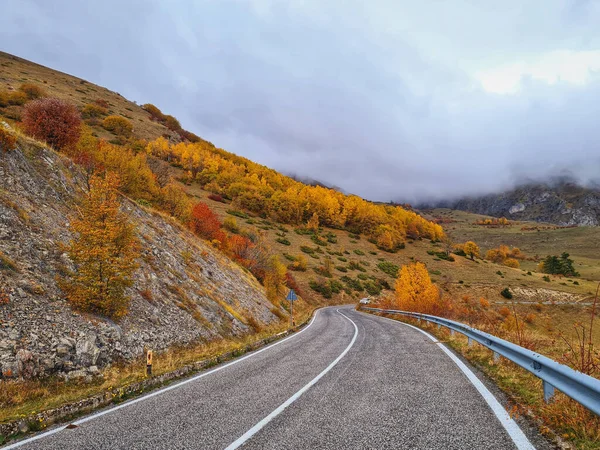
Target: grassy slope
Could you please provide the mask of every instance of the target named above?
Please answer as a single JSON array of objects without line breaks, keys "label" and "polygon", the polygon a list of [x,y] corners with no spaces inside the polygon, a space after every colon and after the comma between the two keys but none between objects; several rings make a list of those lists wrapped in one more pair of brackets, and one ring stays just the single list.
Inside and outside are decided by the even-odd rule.
[{"label": "grassy slope", "polygon": [[[99,99],[109,102],[109,114],[123,116],[132,122],[134,129],[134,135],[139,138],[154,139],[164,134],[172,134],[164,125],[150,120],[148,113],[135,103],[126,99],[119,94],[110,90],[78,78],[34,63],[0,51],[0,90],[18,89],[21,84],[26,83],[36,84],[44,88],[49,96],[67,100],[80,107]],[[98,125],[91,126],[97,135],[108,140],[115,137]],[[11,114],[20,111],[19,107],[12,106],[4,109],[0,108],[0,114],[10,119]]]}]

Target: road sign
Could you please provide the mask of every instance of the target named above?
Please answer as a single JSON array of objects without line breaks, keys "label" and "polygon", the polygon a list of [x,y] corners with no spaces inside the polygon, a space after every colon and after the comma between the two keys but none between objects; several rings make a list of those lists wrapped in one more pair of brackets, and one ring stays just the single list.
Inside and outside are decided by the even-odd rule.
[{"label": "road sign", "polygon": [[286,297],[286,300],[290,301],[290,308],[291,306],[290,313],[290,327],[293,327],[295,323],[294,324],[293,315],[293,302],[297,300],[298,299],[296,294],[293,289],[290,289]]},{"label": "road sign", "polygon": [[287,295],[286,300],[290,301],[294,301],[297,300],[297,296],[294,290],[292,289],[290,289]]}]

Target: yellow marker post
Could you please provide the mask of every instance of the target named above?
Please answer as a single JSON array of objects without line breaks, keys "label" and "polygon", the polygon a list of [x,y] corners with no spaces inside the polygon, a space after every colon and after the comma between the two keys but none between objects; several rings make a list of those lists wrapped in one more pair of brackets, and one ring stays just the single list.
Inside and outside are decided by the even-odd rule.
[{"label": "yellow marker post", "polygon": [[146,374],[147,376],[151,376],[152,374],[152,364],[153,354],[152,350],[148,350],[146,355],[147,359],[146,370]]}]

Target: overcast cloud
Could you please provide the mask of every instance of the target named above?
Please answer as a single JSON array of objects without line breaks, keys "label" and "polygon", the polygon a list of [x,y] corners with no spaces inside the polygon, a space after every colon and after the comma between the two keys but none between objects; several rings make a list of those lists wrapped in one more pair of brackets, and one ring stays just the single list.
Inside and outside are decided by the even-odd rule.
[{"label": "overcast cloud", "polygon": [[506,188],[522,179],[541,179],[568,171],[585,182],[600,176],[600,120],[600,2],[547,0],[535,1],[264,0],[128,1],[3,0],[0,18],[0,49],[108,87],[139,103],[151,102],[179,118],[184,127],[226,149],[285,172],[311,177],[372,199],[411,201],[486,193]]}]

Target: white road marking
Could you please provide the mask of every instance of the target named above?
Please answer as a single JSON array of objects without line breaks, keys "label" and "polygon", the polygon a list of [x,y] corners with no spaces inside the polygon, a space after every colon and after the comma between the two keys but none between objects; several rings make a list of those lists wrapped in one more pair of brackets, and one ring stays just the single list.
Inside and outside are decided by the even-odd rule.
[{"label": "white road marking", "polygon": [[299,398],[314,385],[338,363],[348,352],[354,344],[358,335],[358,328],[354,321],[342,313],[338,309],[337,312],[348,320],[353,324],[355,331],[352,339],[350,343],[342,353],[328,366],[319,374],[276,409],[260,421],[225,449],[226,450],[233,450],[238,448],[251,438],[272,420],[284,411],[289,406]]},{"label": "white road marking", "polygon": [[392,322],[410,327],[422,333],[435,343],[459,368],[473,385],[484,399],[501,424],[507,432],[518,450],[535,450],[535,448],[506,410],[498,401],[495,397],[470,369],[453,353],[441,342],[427,332],[415,326],[396,320],[370,314],[368,314],[374,317],[378,317]]},{"label": "white road marking", "polygon": [[[80,425],[86,422],[135,404],[180,387],[189,383],[195,381],[219,371],[257,355],[287,341],[299,335],[312,326],[320,310],[317,310],[314,315],[309,324],[298,332],[286,338],[276,342],[266,347],[211,370],[199,374],[195,376],[137,398],[80,419],[71,423],[76,425]],[[24,440],[18,441],[1,449],[5,450],[13,449],[49,436],[66,429],[64,425]]]}]

